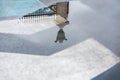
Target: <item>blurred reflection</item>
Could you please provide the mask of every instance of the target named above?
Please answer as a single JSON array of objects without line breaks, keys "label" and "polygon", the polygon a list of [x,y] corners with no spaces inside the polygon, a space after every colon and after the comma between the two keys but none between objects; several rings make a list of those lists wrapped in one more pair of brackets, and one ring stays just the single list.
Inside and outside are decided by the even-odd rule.
[{"label": "blurred reflection", "polygon": [[60,42],[58,43],[63,43],[64,40],[68,40],[67,39],[65,35],[65,33],[63,29],[65,25],[69,24],[69,21],[66,22],[58,25],[60,29],[59,30],[57,34],[57,36],[55,42],[55,43]]},{"label": "blurred reflection", "polygon": [[67,1],[65,2],[59,2],[55,4],[49,6],[49,8],[55,12],[55,14],[59,15],[64,18],[67,19],[68,18],[69,8],[69,2]]},{"label": "blurred reflection", "polygon": [[64,40],[68,40],[67,39],[65,35],[65,33],[63,29],[65,26],[69,24],[69,21],[67,20],[69,12],[69,2],[61,2],[57,3],[55,5],[51,5],[50,7],[54,12],[55,10],[55,12],[57,15],[55,20],[54,20],[57,26],[60,28],[57,34],[57,36],[55,42],[55,43],[60,42],[58,43],[63,43]]},{"label": "blurred reflection", "polygon": [[69,10],[69,2],[67,1],[65,2],[60,2],[50,5],[51,6],[41,8],[33,12],[26,15],[25,15],[21,18],[20,19],[19,23],[39,23],[45,21],[51,21],[55,20],[55,22],[57,25],[67,21]]},{"label": "blurred reflection", "polygon": [[63,30],[64,29],[60,29],[58,32],[57,37],[55,42],[57,43],[59,40],[59,43],[63,43],[64,40],[67,40],[66,36],[65,38],[65,34]]}]

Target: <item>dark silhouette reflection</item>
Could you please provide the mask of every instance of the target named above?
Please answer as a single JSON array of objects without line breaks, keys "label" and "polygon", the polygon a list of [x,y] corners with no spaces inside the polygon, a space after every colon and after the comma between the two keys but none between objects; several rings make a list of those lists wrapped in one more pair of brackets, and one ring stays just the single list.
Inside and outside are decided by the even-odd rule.
[{"label": "dark silhouette reflection", "polygon": [[55,42],[56,44],[59,40],[59,43],[63,43],[64,40],[68,40],[65,35],[65,33],[63,29],[65,25],[69,24],[69,21],[66,21],[66,22],[58,25],[60,29],[57,34],[57,36]]},{"label": "dark silhouette reflection", "polygon": [[67,40],[66,36],[65,38],[65,33],[63,29],[60,29],[58,32],[57,37],[55,42],[57,43],[59,40],[59,43],[63,43],[64,40]]}]

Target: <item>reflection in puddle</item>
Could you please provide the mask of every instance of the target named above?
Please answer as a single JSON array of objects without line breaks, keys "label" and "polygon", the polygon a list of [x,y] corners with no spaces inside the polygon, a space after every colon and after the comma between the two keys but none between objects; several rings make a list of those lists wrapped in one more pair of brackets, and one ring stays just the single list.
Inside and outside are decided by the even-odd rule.
[{"label": "reflection in puddle", "polygon": [[64,40],[68,40],[67,39],[65,35],[65,33],[63,29],[65,25],[69,24],[69,21],[66,22],[62,24],[57,25],[60,27],[59,31],[58,31],[55,43],[57,43],[59,40],[59,43],[63,43]]},{"label": "reflection in puddle", "polygon": [[49,8],[55,12],[57,14],[66,19],[68,18],[69,8],[69,2],[59,2],[55,4],[50,6]]},{"label": "reflection in puddle", "polygon": [[26,15],[25,15],[21,18],[20,19],[20,24],[21,22],[24,23],[37,23],[45,21],[51,21],[55,20],[57,16],[61,16],[62,18],[67,19],[69,11],[69,2],[61,2],[54,4],[47,7],[41,8],[36,11],[32,13],[30,13]]},{"label": "reflection in puddle", "polygon": [[63,29],[60,29],[58,32],[57,37],[55,42],[57,43],[59,40],[59,43],[63,43],[64,40],[67,40],[66,36],[65,38],[65,33]]},{"label": "reflection in puddle", "polygon": [[55,41],[57,44],[57,42],[62,43],[63,43],[64,40],[68,40],[67,39],[65,35],[65,33],[63,29],[65,26],[69,24],[68,18],[69,10],[69,2],[59,2],[57,3],[44,8],[38,10],[32,13],[30,13],[27,15],[23,16],[22,20],[23,19],[25,19],[21,21],[24,23],[34,23],[35,22],[36,23],[46,21],[52,21],[60,28],[57,34],[57,37]]},{"label": "reflection in puddle", "polygon": [[54,20],[58,27],[60,28],[57,34],[57,36],[55,42],[55,43],[60,42],[58,43],[63,43],[64,40],[68,40],[67,39],[65,35],[65,33],[63,29],[68,23],[69,25],[69,21],[67,20],[69,12],[69,2],[61,2],[57,3],[55,5],[51,5],[50,8],[54,11],[55,11],[56,14],[61,16],[57,16],[55,20]]},{"label": "reflection in puddle", "polygon": [[[0,24],[1,28],[0,29],[0,38],[1,36],[0,43],[0,51],[3,52],[23,53],[27,54],[50,55],[63,50],[70,47],[82,42],[83,41],[91,37],[97,40],[101,43],[103,44],[114,52],[119,54],[120,50],[118,50],[119,46],[115,47],[116,46],[116,42],[114,41],[118,40],[117,36],[120,36],[114,31],[118,30],[118,26],[113,24],[112,20],[109,21],[107,17],[105,19],[104,17],[101,13],[101,15],[96,12],[95,10],[84,4],[79,1],[70,1],[66,6],[66,4],[63,4],[67,7],[63,7],[66,8],[62,10],[62,9],[58,7],[57,3],[55,4],[53,4],[52,9],[54,13],[55,14],[47,15],[48,14],[50,10],[50,14],[51,13],[50,9],[44,8],[37,12],[43,12],[40,14],[44,14],[46,15],[38,15],[37,18],[34,16],[28,20],[33,20],[33,22],[31,21],[29,21],[29,23],[33,23],[36,22],[40,24],[24,24],[26,25],[17,24],[17,20],[13,20],[1,21]],[[108,29],[107,34],[106,34],[105,30]],[[61,4],[62,5],[63,3],[64,2],[60,3],[59,2],[59,6]],[[51,18],[48,19],[47,17],[52,17],[52,21]],[[47,20],[50,20],[50,22],[45,21]],[[60,41],[63,44],[59,44]],[[43,21],[44,22],[39,22],[39,21]],[[58,42],[58,44],[54,43],[57,42]],[[67,6],[68,4],[70,5],[68,6]],[[62,14],[63,12],[64,14],[64,15]],[[26,20],[25,20],[26,22],[28,21]],[[112,36],[113,38],[113,39],[111,38]],[[68,40],[68,41],[65,40],[69,39]],[[69,17],[68,15],[69,12]],[[53,16],[56,15],[55,17]],[[69,23],[70,20],[70,25]],[[107,35],[107,40],[106,38]],[[68,20],[67,18],[68,16]]]}]

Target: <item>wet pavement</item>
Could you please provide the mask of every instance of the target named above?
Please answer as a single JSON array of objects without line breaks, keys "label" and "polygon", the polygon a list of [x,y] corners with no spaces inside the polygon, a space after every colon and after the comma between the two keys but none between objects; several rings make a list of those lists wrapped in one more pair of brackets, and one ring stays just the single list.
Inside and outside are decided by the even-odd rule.
[{"label": "wet pavement", "polygon": [[[58,22],[53,20],[56,17],[53,17],[52,21],[51,19],[49,21],[45,21],[42,18],[43,22],[40,23],[35,20],[37,23],[30,22],[26,24],[18,24],[20,25],[14,24],[14,25],[10,22],[8,21],[10,24],[6,25],[5,24],[6,28],[8,25],[10,26],[8,29],[3,27],[3,28],[0,30],[4,32],[8,30],[8,33],[10,32],[11,34],[7,34],[1,33],[1,39],[2,39],[0,43],[2,44],[0,49],[3,52],[11,52],[29,54],[47,55],[51,55],[55,53],[70,47],[79,43],[90,38],[92,38],[96,40],[113,52],[117,55],[120,56],[120,47],[118,44],[120,43],[119,38],[120,40],[119,28],[119,22],[114,19],[107,17],[102,16],[102,14],[98,14],[98,12],[88,6],[83,4],[79,1],[73,1],[71,2],[70,3],[70,8],[68,16],[68,24],[64,23],[64,19],[59,20],[61,18],[57,18]],[[64,39],[66,38],[68,40],[62,40],[62,44],[53,42],[59,37],[58,36]],[[30,32],[33,34],[27,35],[19,35],[13,34],[11,33],[15,33],[15,32],[19,34]],[[9,30],[11,26],[12,27],[16,25],[18,27],[16,28],[12,28],[16,30]],[[37,30],[38,27],[35,27],[34,26],[39,26],[38,31],[34,31],[34,28],[36,28]],[[3,24],[1,21],[1,25],[3,25],[5,23],[3,20]],[[29,27],[30,26],[32,30],[28,29]],[[6,43],[9,41],[11,41],[11,43]],[[63,30],[60,32],[61,28]],[[33,45],[34,43],[38,45]],[[42,28],[45,28],[43,31]],[[13,23],[15,23],[14,20]],[[51,28],[48,27],[51,26]],[[41,31],[40,28],[40,26],[41,27]],[[41,51],[42,53],[42,54],[40,53]],[[51,25],[48,24],[53,24]],[[2,35],[7,35],[5,36]],[[63,20],[63,22],[61,21]],[[44,23],[44,27],[43,25]],[[20,28],[21,26],[21,30]],[[14,42],[14,46],[13,44]],[[27,47],[27,51],[26,49]],[[4,38],[6,39],[3,39]]]},{"label": "wet pavement", "polygon": [[[29,78],[25,76],[30,76],[35,71],[37,72],[31,79],[32,80],[36,79],[41,80],[46,80],[51,77],[51,80],[64,80],[62,79],[70,80],[69,77],[73,80],[79,80],[80,77],[83,80],[88,80],[93,79],[100,74],[109,69],[119,62],[120,60],[119,58],[120,54],[120,38],[119,29],[120,24],[118,20],[119,18],[112,16],[113,14],[108,15],[101,10],[96,10],[96,8],[93,8],[89,2],[83,3],[79,1],[70,1],[69,4],[69,12],[67,15],[67,17],[56,15],[50,18],[50,16],[36,17],[32,17],[34,21],[31,21],[31,18],[29,19],[24,18],[24,20],[19,20],[21,19],[2,21],[0,23],[1,28],[0,32],[0,46],[1,58],[5,60],[7,66],[7,60],[10,58],[11,62],[10,67],[6,68],[10,69],[12,66],[17,66],[14,63],[18,64],[14,61],[13,57],[16,57],[17,62],[21,64],[21,66],[23,61],[23,66],[30,65],[32,65],[29,69],[26,68],[28,67],[24,67],[28,72],[30,68],[31,74],[27,73],[25,75],[22,75],[21,79],[24,80],[29,79]],[[22,74],[18,73],[19,74],[10,79],[17,79],[16,77]],[[44,75],[44,78],[37,77],[35,76],[39,76],[39,74]],[[64,70],[60,72],[55,71],[60,69]],[[52,72],[49,68],[49,67],[53,68],[53,74]],[[29,59],[30,63],[29,64],[25,58]],[[62,75],[63,72],[65,76],[62,78],[60,78]],[[6,78],[2,77],[3,79],[4,80],[11,80]],[[46,70],[44,71],[42,64],[44,65]],[[20,59],[18,58],[22,59],[22,57],[24,58],[21,63]],[[81,76],[86,74],[86,78]],[[34,63],[36,66],[33,65],[32,61],[37,63]],[[22,67],[17,67],[19,68],[21,72]],[[67,68],[68,63],[69,64],[69,68],[67,70]],[[13,67],[13,72],[14,71],[17,70]],[[71,71],[74,73],[67,74]],[[8,72],[7,76],[11,77]],[[4,59],[4,55],[8,58]],[[42,72],[37,71],[37,69],[41,71],[42,68]],[[37,67],[36,70],[32,67]],[[44,73],[48,74],[45,77]],[[74,74],[74,76],[70,77],[72,75],[70,74]],[[1,62],[1,60],[0,64],[5,64]],[[4,65],[3,65],[2,69],[4,69]],[[73,69],[73,68],[75,68],[75,73]],[[9,70],[10,72],[11,74],[12,70]],[[4,23],[8,22],[8,24]],[[53,66],[57,66],[56,68]],[[117,7],[116,5],[114,8]],[[8,55],[11,57],[6,56]],[[108,9],[108,7],[105,8]],[[62,64],[65,63],[67,64]],[[56,73],[57,75],[54,74]],[[115,79],[118,80],[120,79]]]}]

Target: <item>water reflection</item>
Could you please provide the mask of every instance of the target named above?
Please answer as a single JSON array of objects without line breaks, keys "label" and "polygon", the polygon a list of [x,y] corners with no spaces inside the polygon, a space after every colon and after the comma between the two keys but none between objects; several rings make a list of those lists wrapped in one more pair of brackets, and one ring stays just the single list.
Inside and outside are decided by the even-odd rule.
[{"label": "water reflection", "polygon": [[59,30],[57,34],[57,36],[55,42],[55,43],[60,42],[58,43],[63,43],[64,40],[68,40],[65,35],[65,33],[63,29],[65,25],[69,24],[69,21],[66,22],[58,25],[60,29]]},{"label": "water reflection", "polygon": [[38,23],[43,22],[52,21],[59,27],[59,31],[57,32],[57,36],[55,42],[55,43],[60,42],[58,43],[63,43],[64,40],[68,40],[67,39],[65,35],[64,29],[63,28],[67,25],[69,24],[68,18],[69,10],[69,1],[64,1],[66,2],[59,2],[51,5],[47,7],[42,8],[32,13],[26,14],[28,15],[23,16],[23,18],[21,19],[24,19],[19,21],[25,23],[36,23],[40,22]]},{"label": "water reflection", "polygon": [[[60,16],[57,16],[55,20],[54,20],[58,27],[60,28],[57,34],[57,36],[55,42],[55,43],[60,42],[58,43],[63,43],[64,40],[68,40],[67,39],[65,35],[65,33],[63,29],[65,26],[69,24],[68,18],[69,10],[69,2],[61,2],[57,3],[55,5],[51,5],[50,8],[54,11],[55,11],[56,14]],[[61,8],[61,6],[62,6],[62,7]]]},{"label": "water reflection", "polygon": [[65,2],[59,2],[55,4],[49,6],[49,8],[55,12],[57,14],[66,19],[68,18],[69,10],[69,2],[67,1]]}]

